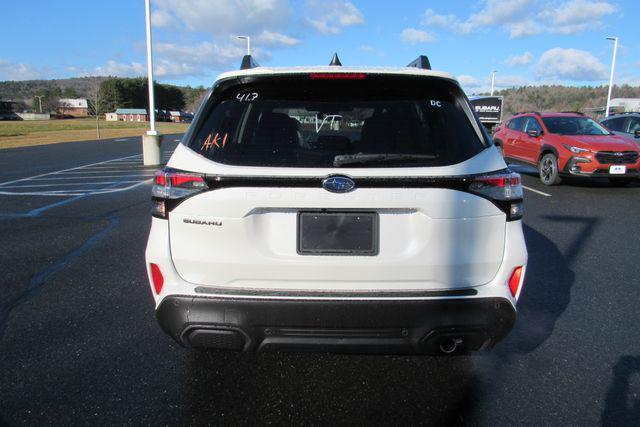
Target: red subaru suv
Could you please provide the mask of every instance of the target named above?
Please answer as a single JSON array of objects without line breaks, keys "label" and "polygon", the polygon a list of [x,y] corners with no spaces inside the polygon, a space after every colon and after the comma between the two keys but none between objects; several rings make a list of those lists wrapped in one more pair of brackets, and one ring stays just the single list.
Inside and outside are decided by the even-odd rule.
[{"label": "red subaru suv", "polygon": [[528,112],[518,113],[497,128],[494,134],[494,143],[502,151],[506,161],[529,164],[537,167],[542,183],[546,185],[560,184],[562,176],[607,177],[614,185],[626,185],[639,176],[640,164],[638,146],[625,138],[613,134],[594,120],[580,113],[549,113]]}]

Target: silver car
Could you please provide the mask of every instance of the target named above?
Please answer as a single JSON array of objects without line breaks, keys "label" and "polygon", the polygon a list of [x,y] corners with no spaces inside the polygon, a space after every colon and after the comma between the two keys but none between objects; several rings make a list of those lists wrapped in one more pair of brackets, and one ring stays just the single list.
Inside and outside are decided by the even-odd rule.
[{"label": "silver car", "polygon": [[608,117],[602,120],[601,123],[614,133],[623,136],[633,139],[636,143],[640,144],[640,113],[633,112],[635,113],[625,113]]}]

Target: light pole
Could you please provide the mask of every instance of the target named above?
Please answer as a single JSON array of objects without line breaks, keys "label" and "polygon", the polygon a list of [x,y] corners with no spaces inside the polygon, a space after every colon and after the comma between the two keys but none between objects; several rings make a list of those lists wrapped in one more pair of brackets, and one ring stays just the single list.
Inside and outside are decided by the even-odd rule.
[{"label": "light pole", "polygon": [[161,156],[160,143],[160,139],[159,134],[155,128],[155,106],[154,89],[153,72],[152,49],[151,24],[150,15],[150,0],[145,0],[146,31],[148,80],[149,106],[149,110],[150,128],[142,138],[143,165],[159,165]]},{"label": "light pole", "polygon": [[494,95],[494,91],[495,75],[497,72],[497,70],[493,70],[491,76],[491,88],[490,95],[492,96]]},{"label": "light pole", "polygon": [[33,97],[38,98],[39,102],[39,108],[41,115],[42,113],[42,98],[45,96],[39,96],[37,95]]},{"label": "light pole", "polygon": [[618,37],[607,37],[606,40],[613,40],[614,42],[612,61],[610,73],[609,87],[608,90],[606,108],[605,113],[605,117],[609,117],[610,102],[612,90],[613,82],[614,72],[616,57],[618,41]]},{"label": "light pole", "polygon": [[242,36],[236,36],[236,38],[241,39],[246,39],[247,43],[247,55],[249,55],[251,54],[250,47],[250,36],[246,36],[240,35]]}]

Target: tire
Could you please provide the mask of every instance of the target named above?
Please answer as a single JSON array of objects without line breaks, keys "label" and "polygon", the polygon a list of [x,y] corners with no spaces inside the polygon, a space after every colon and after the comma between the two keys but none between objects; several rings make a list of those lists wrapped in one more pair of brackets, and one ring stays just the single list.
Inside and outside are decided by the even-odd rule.
[{"label": "tire", "polygon": [[617,187],[623,187],[628,185],[633,182],[633,178],[608,178],[611,185]]},{"label": "tire", "polygon": [[540,160],[538,165],[538,169],[541,182],[545,185],[550,186],[559,184],[561,180],[559,172],[558,162],[556,156],[552,153],[546,153]]}]

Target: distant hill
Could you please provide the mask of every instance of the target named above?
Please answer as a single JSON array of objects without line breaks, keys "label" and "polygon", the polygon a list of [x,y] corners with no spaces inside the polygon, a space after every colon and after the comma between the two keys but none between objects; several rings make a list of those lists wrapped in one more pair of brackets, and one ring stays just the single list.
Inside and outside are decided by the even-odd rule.
[{"label": "distant hill", "polygon": [[22,101],[30,104],[34,95],[39,92],[56,87],[60,88],[61,90],[70,89],[76,93],[78,97],[83,97],[87,95],[87,91],[94,85],[97,80],[100,84],[105,80],[109,79],[109,77],[80,77],[76,78],[45,80],[6,81],[0,82],[0,100]]},{"label": "distant hill", "polygon": [[[503,119],[517,111],[582,111],[586,108],[603,107],[606,102],[607,86],[586,86],[580,87],[554,85],[550,86],[529,86],[500,90],[495,93],[504,97]],[[79,77],[66,79],[48,80],[4,81],[0,83],[0,100],[6,100],[21,101],[30,106],[34,95],[47,89],[58,88],[64,93],[73,94],[79,97],[85,97],[90,87],[94,86],[96,81],[101,83],[113,77]],[[196,109],[205,92],[205,87],[175,86],[184,93],[185,108],[192,111]],[[612,97],[640,97],[640,87],[624,85],[614,87]]]},{"label": "distant hill", "polygon": [[[59,88],[63,97],[78,98],[87,97],[89,89],[95,86],[97,81],[99,84],[114,77],[97,76],[93,77],[81,77],[64,79],[42,80],[8,81],[0,81],[0,100],[9,101],[7,100],[22,102],[28,106],[31,105],[34,95],[40,93],[47,92],[55,88]],[[192,111],[199,105],[199,100],[205,91],[205,87],[175,86],[184,93],[185,108]]]},{"label": "distant hill", "polygon": [[[608,86],[588,86],[580,87],[551,85],[549,86],[530,86],[506,89],[495,92],[495,95],[500,95],[504,97],[503,114],[503,120],[516,112],[525,111],[579,111],[584,112],[585,108],[605,107]],[[613,87],[612,98],[640,98],[640,87],[624,85]]]}]

